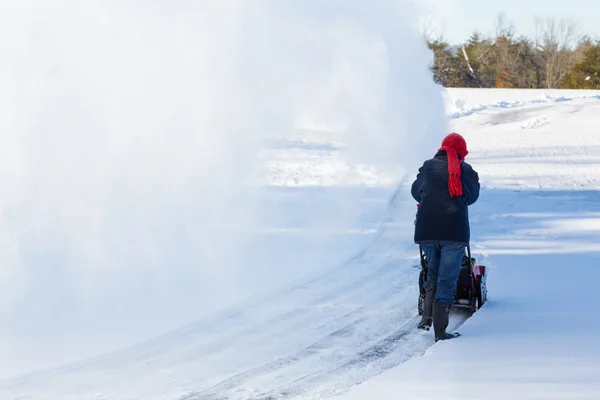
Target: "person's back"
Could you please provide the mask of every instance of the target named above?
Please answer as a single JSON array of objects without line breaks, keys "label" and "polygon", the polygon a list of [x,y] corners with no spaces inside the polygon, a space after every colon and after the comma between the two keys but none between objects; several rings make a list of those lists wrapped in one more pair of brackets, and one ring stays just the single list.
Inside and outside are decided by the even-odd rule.
[{"label": "person's back", "polygon": [[427,279],[424,285],[426,291],[423,318],[418,328],[429,330],[433,321],[436,341],[456,337],[444,331],[447,327],[450,308],[454,303],[454,294],[464,254],[465,246],[470,242],[470,229],[468,207],[478,201],[480,188],[478,175],[472,167],[464,161],[468,151],[463,137],[453,132],[444,138],[442,146],[434,157],[424,162],[418,173],[411,190],[413,198],[419,203],[415,225],[414,241],[422,247],[429,263]]},{"label": "person's back", "polygon": [[446,241],[459,242],[467,244],[470,239],[470,229],[468,213],[468,207],[476,202],[479,196],[479,182],[478,175],[469,164],[463,161],[460,163],[462,187],[462,194],[455,196],[450,195],[449,186],[448,158],[446,150],[441,150],[431,159],[424,162],[412,187],[412,195],[419,204],[414,239],[416,243],[431,241]]}]

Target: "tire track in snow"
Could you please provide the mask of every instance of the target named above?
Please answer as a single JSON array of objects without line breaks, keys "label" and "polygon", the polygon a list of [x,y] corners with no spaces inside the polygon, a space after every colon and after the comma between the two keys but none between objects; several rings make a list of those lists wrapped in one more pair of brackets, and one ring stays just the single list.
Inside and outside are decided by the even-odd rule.
[{"label": "tire track in snow", "polygon": [[416,347],[424,350],[432,344],[428,338],[415,329],[420,318],[415,317],[410,319],[400,328],[370,347],[361,351],[338,367],[314,373],[298,379],[290,385],[272,390],[251,400],[281,400],[299,397],[304,398],[323,398],[344,391],[373,377],[417,355]]},{"label": "tire track in snow", "polygon": [[[273,337],[280,337],[287,334],[291,326],[299,326],[316,331],[339,328],[339,319],[360,311],[364,306],[381,300],[382,294],[390,287],[394,290],[401,290],[406,287],[407,277],[415,271],[408,265],[388,263],[378,268],[366,268],[358,262],[355,267],[347,263],[345,268],[338,268],[323,275],[321,279],[295,286],[291,289],[250,304],[245,304],[242,308],[223,317],[217,316],[199,323],[181,329],[176,333],[142,345],[144,353],[155,354],[163,349],[169,350],[173,341],[177,341],[183,359],[206,358],[212,355],[222,357],[222,352],[235,343],[246,341],[250,338],[257,343],[266,342]],[[138,358],[141,351],[139,347],[130,352],[132,357]],[[315,314],[315,309],[322,309],[321,314]],[[123,360],[123,353],[118,356]],[[278,308],[274,311],[272,304]],[[200,331],[202,338],[197,337]]]},{"label": "tire track in snow", "polygon": [[[215,400],[238,399],[239,394],[252,386],[245,384],[254,378],[265,377],[267,381],[272,382],[268,375],[274,376],[283,369],[313,356],[323,355],[334,346],[338,346],[344,341],[348,341],[357,337],[357,329],[362,324],[363,329],[370,324],[373,320],[364,318],[330,334],[299,352],[231,378],[208,390],[192,394],[181,398],[181,400]],[[307,381],[321,378],[332,372],[357,365],[363,360],[364,362],[375,361],[379,355],[383,356],[385,349],[384,340],[379,337],[373,339],[362,347],[362,351],[357,353],[352,351],[341,358],[330,367],[316,367],[318,371],[307,373],[298,378],[298,374],[293,374],[287,377],[287,382],[281,382],[277,388],[267,389],[265,394],[257,394],[241,398],[264,399],[274,399],[285,398],[290,393],[299,393],[306,385]],[[394,334],[388,336],[388,338],[395,336],[399,338],[413,329],[404,327],[417,319],[411,318],[401,323],[402,328]],[[358,348],[345,344],[342,348],[347,350]],[[259,388],[252,390],[259,392]],[[261,397],[253,397],[257,395]]]},{"label": "tire track in snow", "polygon": [[[291,381],[261,392],[260,388],[243,387],[243,381],[231,382],[226,382],[233,385],[226,387],[217,386],[207,391],[190,394],[179,399],[184,400],[285,400],[298,398],[307,399],[322,399],[347,390],[356,385],[366,381],[416,356],[422,355],[433,343],[433,337],[415,328],[420,318],[414,315],[405,320],[395,328],[388,331],[377,339],[361,347],[354,347],[355,351],[340,360],[335,364],[328,364],[297,377],[297,373]],[[459,317],[453,316],[450,326],[451,330],[456,328],[466,321],[466,316]],[[329,338],[333,341],[337,339],[335,333]],[[275,377],[277,370],[269,371]],[[274,382],[269,377],[265,377],[270,383]]]},{"label": "tire track in snow", "polygon": [[[296,300],[296,291],[301,299],[304,291],[299,289],[294,292],[286,293],[254,306],[249,312],[246,319],[258,314],[268,313],[268,317],[258,324],[250,324],[236,329],[234,319],[230,330],[221,323],[217,325],[222,333],[214,340],[205,341],[201,346],[205,351],[204,355],[224,347],[241,339],[253,336],[275,337],[286,334],[290,326],[299,325],[312,325],[315,330],[326,328],[335,320],[359,311],[367,304],[380,301],[382,296],[380,292],[393,284],[393,290],[400,290],[404,288],[408,276],[414,273],[413,269],[406,265],[387,265],[370,272],[368,275],[358,277],[337,288],[332,291],[321,293],[311,287],[306,288],[310,295],[308,299]],[[321,308],[328,305],[333,305],[329,318],[326,314],[315,315],[315,308]],[[270,302],[282,304],[282,313],[272,313],[267,310]],[[294,304],[294,309],[285,309],[284,304]],[[203,352],[198,346],[195,351],[197,356]],[[194,328],[192,337],[200,330]],[[325,280],[321,283],[332,282],[331,280]],[[317,291],[318,296],[313,297]],[[340,311],[345,312],[340,316]]]},{"label": "tire track in snow", "polygon": [[[420,317],[416,316],[406,321],[401,327],[386,336],[373,345],[359,352],[352,358],[338,367],[322,372],[314,373],[298,379],[291,385],[273,390],[252,399],[253,400],[280,400],[298,398],[322,399],[343,392],[417,356],[422,355],[434,342],[430,335],[416,329]],[[467,320],[466,314],[459,313],[458,318],[455,312],[449,324],[449,330],[455,330]]]},{"label": "tire track in snow", "polygon": [[[337,365],[355,356],[355,349],[375,345],[381,338],[393,331],[416,313],[416,307],[404,308],[414,302],[415,294],[412,285],[406,285],[399,287],[387,285],[386,289],[368,302],[350,312],[340,316],[334,321],[324,322],[323,326],[330,325],[330,332],[303,349],[276,360],[258,366],[236,375],[207,390],[200,392],[189,398],[215,399],[222,398],[223,393],[238,390],[241,385],[254,386],[249,383],[263,380],[272,383],[268,375],[276,372],[281,375],[280,380],[291,382],[302,367],[312,371],[323,363],[330,365]],[[409,266],[406,271],[398,277],[398,282],[407,282],[406,278],[415,271]],[[288,372],[285,376],[286,369],[294,369]]]},{"label": "tire track in snow", "polygon": [[[271,391],[263,397],[257,397],[252,400],[279,400],[297,398],[322,399],[343,392],[409,360],[423,354],[434,342],[432,335],[415,329],[421,318],[417,316],[410,319],[400,328],[387,336],[374,345],[362,351],[349,361],[334,369],[298,379],[293,385]],[[455,330],[467,320],[466,315],[458,318],[454,317],[449,326],[449,330]]]}]

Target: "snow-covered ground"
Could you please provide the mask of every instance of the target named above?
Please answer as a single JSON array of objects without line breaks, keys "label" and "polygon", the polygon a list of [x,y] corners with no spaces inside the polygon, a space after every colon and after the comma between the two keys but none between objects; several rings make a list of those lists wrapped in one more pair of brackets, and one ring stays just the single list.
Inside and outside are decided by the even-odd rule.
[{"label": "snow-covered ground", "polygon": [[[600,277],[600,195],[600,92],[499,90],[449,90],[444,99],[452,128],[466,137],[470,148],[469,161],[480,174],[482,185],[481,199],[471,210],[474,256],[488,267],[488,303],[470,319],[457,312],[450,323],[464,335],[452,342],[433,344],[432,334],[418,331],[416,248],[412,242],[414,202],[396,193],[392,177],[369,165],[348,163],[339,157],[345,140],[334,132],[300,129],[287,137],[272,141],[260,156],[265,169],[261,184],[267,187],[268,195],[261,200],[272,214],[250,232],[256,240],[255,254],[247,255],[263,261],[271,248],[282,264],[310,260],[301,248],[321,249],[313,261],[326,261],[322,268],[310,268],[310,278],[289,275],[290,268],[283,268],[291,283],[155,339],[98,358],[0,382],[0,399],[188,399],[321,399],[333,397],[344,399],[506,399],[588,399],[600,398],[600,322],[594,319],[599,307],[594,284]],[[320,218],[331,219],[330,230],[324,228]],[[267,270],[255,280],[273,279]],[[356,201],[339,201],[342,196]]]},{"label": "snow-covered ground", "polygon": [[[489,303],[461,327],[463,338],[434,345],[421,357],[416,357],[339,397],[345,399],[598,399],[600,395],[600,325],[597,319],[599,303],[593,283],[600,279],[600,197],[598,193],[600,181],[600,98],[528,104],[514,109],[484,109],[467,118],[455,120],[453,127],[467,136],[472,149],[471,162],[480,173],[484,187],[481,200],[472,210],[474,245],[490,266]],[[537,94],[528,91],[504,92],[504,100],[510,103]],[[591,95],[587,93],[555,93],[550,96],[566,97]],[[470,96],[493,94],[473,91]]]}]

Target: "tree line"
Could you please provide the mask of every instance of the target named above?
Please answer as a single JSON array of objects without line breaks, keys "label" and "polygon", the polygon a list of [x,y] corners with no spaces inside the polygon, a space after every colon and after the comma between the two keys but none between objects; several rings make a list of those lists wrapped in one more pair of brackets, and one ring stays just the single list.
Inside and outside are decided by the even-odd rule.
[{"label": "tree line", "polygon": [[493,88],[600,89],[600,40],[584,35],[579,35],[577,24],[568,20],[544,19],[536,19],[536,32],[533,38],[517,34],[513,25],[507,24],[504,15],[499,15],[496,21],[496,29],[494,34],[485,36],[475,31],[466,42],[456,45],[450,45],[443,37],[433,38],[427,32],[423,32],[428,45],[434,54],[434,62],[431,68],[435,82],[447,87]]}]

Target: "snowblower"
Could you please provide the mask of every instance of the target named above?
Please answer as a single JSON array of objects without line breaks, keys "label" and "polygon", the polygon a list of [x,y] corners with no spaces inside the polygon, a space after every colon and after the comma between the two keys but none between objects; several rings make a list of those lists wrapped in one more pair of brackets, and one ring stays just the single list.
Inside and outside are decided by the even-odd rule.
[{"label": "snowblower", "polygon": [[[487,301],[486,274],[486,267],[477,263],[475,258],[471,256],[470,245],[466,245],[466,253],[463,258],[455,295],[454,307],[467,308],[470,313],[474,313]],[[418,309],[419,315],[423,315],[423,307],[425,299],[425,291],[424,284],[427,278],[428,262],[420,244],[419,246],[421,265],[421,270],[419,276],[419,290]]]}]

